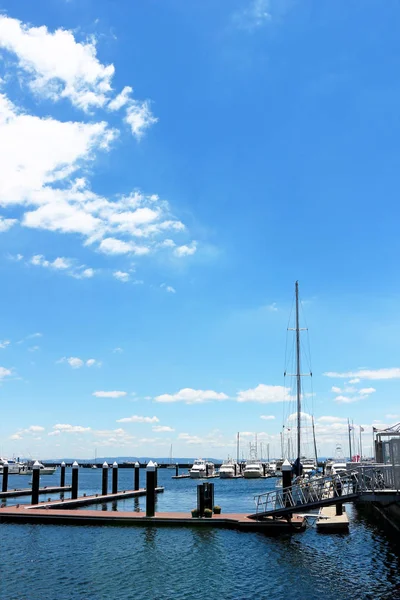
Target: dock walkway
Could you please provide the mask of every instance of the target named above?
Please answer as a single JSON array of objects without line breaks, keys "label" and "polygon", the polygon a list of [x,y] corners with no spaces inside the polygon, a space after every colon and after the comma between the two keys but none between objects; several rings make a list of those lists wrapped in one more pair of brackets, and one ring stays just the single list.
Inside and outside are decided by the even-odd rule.
[{"label": "dock walkway", "polygon": [[[70,508],[70,509],[93,504],[101,504],[128,498],[140,497],[146,495],[146,488],[142,488],[138,490],[127,490],[118,492],[114,494],[111,493],[106,495],[97,494],[90,496],[84,496],[74,499],[55,500],[41,503],[34,505],[28,505],[24,508],[34,510],[43,509],[54,509],[59,508],[64,510]],[[156,493],[164,493],[164,488],[158,486],[155,490]]]},{"label": "dock walkway", "polygon": [[291,521],[284,519],[266,519],[260,522],[249,519],[247,515],[234,513],[215,515],[211,518],[192,518],[190,513],[156,513],[154,517],[146,517],[144,512],[119,512],[109,511],[56,509],[49,506],[33,507],[20,505],[19,507],[10,507],[0,508],[0,522],[72,525],[84,526],[88,525],[97,526],[145,526],[160,527],[164,526],[187,527],[202,527],[232,529],[243,531],[260,531],[270,534],[276,534],[284,532],[296,532],[303,531],[306,525],[304,517],[294,516]]},{"label": "dock walkway", "polygon": [[[4,499],[16,497],[28,496],[32,496],[32,488],[26,488],[24,489],[18,489],[10,490],[6,492],[0,492],[0,499]],[[58,486],[54,487],[55,486],[48,486],[50,487],[39,488],[39,495],[49,494],[69,492],[72,490],[72,486],[66,486],[62,487]]]}]

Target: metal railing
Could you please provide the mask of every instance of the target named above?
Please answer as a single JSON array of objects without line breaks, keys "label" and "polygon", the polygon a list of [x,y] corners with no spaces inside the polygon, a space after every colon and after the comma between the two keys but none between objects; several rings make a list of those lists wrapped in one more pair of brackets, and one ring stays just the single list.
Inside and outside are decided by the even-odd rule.
[{"label": "metal railing", "polygon": [[360,465],[342,475],[335,474],[307,479],[300,479],[290,487],[271,491],[254,497],[256,505],[256,514],[261,514],[283,512],[306,510],[308,505],[311,509],[315,505],[332,504],[354,498],[362,493],[374,493],[385,490],[392,490],[399,491],[400,467],[394,467],[390,465],[372,465],[364,466]]}]

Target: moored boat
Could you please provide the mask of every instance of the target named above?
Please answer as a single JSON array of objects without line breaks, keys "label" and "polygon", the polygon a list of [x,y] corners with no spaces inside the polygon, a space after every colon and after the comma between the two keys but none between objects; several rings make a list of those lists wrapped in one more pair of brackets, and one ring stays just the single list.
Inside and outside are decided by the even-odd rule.
[{"label": "moored boat", "polygon": [[[35,461],[31,460],[26,463],[23,463],[22,466],[19,471],[18,474],[23,475],[32,475],[33,471],[33,466],[35,462]],[[55,473],[57,469],[57,467],[52,467],[43,465],[40,461],[39,463],[39,467],[41,476],[42,475],[51,475]]]},{"label": "moored boat", "polygon": [[246,464],[243,473],[244,478],[248,479],[249,478],[259,478],[263,476],[263,466],[261,462],[259,460],[255,459],[251,459],[246,462]]},{"label": "moored boat", "polygon": [[214,463],[201,459],[196,459],[193,464],[192,468],[189,471],[190,478],[198,478],[196,479],[203,478],[213,476],[215,473],[215,468]]},{"label": "moored boat", "polygon": [[237,461],[231,459],[227,459],[229,460],[224,461],[219,470],[219,474],[220,478],[232,478],[238,475],[239,475],[240,471],[239,464],[238,466]]}]

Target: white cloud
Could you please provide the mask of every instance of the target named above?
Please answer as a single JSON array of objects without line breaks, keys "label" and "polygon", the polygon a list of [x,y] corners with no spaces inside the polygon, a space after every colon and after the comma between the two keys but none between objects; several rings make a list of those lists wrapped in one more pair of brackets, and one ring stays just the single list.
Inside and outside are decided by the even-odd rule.
[{"label": "white cloud", "polygon": [[372,393],[376,392],[376,389],[372,387],[368,388],[364,388],[360,389],[358,393],[363,396],[365,395],[369,395]]},{"label": "white cloud", "polygon": [[160,426],[153,426],[152,429],[155,432],[172,432],[176,430],[168,426],[162,426],[158,425]]},{"label": "white cloud", "polygon": [[123,353],[123,349],[119,347],[115,347],[117,348],[114,348],[112,352],[118,354],[119,354]]},{"label": "white cloud", "polygon": [[400,368],[383,368],[374,370],[363,369],[356,371],[338,373],[336,372],[327,372],[323,374],[328,377],[343,378],[353,378],[353,380],[349,383],[355,383],[354,378],[359,380],[365,379],[370,380],[377,380],[400,379]]},{"label": "white cloud", "polygon": [[92,395],[100,398],[118,398],[123,397],[127,395],[127,392],[123,391],[97,391],[92,394]]},{"label": "white cloud", "polygon": [[40,350],[40,347],[36,345],[35,346],[29,347],[28,350],[30,352],[35,352]]},{"label": "white cloud", "polygon": [[95,275],[95,270],[92,268],[84,268],[82,269],[84,270],[79,270],[83,268],[79,266],[78,270],[70,274],[75,278],[80,279],[86,279],[91,278]]},{"label": "white cloud", "polygon": [[236,400],[239,402],[249,402],[270,403],[274,403],[286,401],[289,401],[291,398],[286,388],[282,386],[277,386],[261,384],[254,388],[238,392]]},{"label": "white cloud", "polygon": [[175,288],[174,288],[171,286],[165,286],[165,288],[166,292],[175,294],[176,292]]},{"label": "white cloud", "polygon": [[17,20],[4,16],[0,16],[0,47],[16,55],[20,69],[24,71],[27,77],[28,83],[32,91],[53,100],[68,98],[76,107],[87,110],[93,107],[101,107],[106,103],[108,94],[111,90],[111,80],[114,74],[114,65],[101,65],[96,55],[96,43],[93,37],[85,43],[78,43],[71,32],[63,29],[59,29],[52,33],[44,26],[40,27],[28,27]]},{"label": "white cloud", "polygon": [[278,310],[276,302],[275,302],[271,304],[267,306],[266,305],[267,310],[271,311],[272,312],[277,312]]},{"label": "white cloud", "polygon": [[18,433],[14,433],[16,434],[12,434],[10,437],[11,440],[21,440],[24,438]]},{"label": "white cloud", "polygon": [[159,422],[159,419],[155,416],[151,417],[134,415],[133,416],[119,419],[119,420],[115,421],[121,423],[123,422],[138,423],[155,423]]},{"label": "white cloud", "polygon": [[114,277],[120,281],[126,283],[124,282],[128,282],[130,279],[130,274],[126,272],[120,271],[115,271],[113,274]]},{"label": "white cloud", "polygon": [[[304,412],[300,412],[300,416],[301,422],[307,421],[310,422],[312,421],[312,416],[309,414]],[[296,423],[297,421],[297,413],[293,413],[288,416],[287,421],[289,423]]]},{"label": "white cloud", "polygon": [[174,252],[175,256],[181,257],[193,255],[197,250],[197,243],[193,241],[190,245],[183,245],[175,248]]},{"label": "white cloud", "polygon": [[132,134],[139,139],[143,136],[145,130],[158,121],[151,112],[149,102],[147,101],[142,102],[136,101],[131,101],[128,106],[125,119],[131,128]]},{"label": "white cloud", "polygon": [[81,368],[84,364],[83,360],[77,357],[71,357],[66,359],[68,363],[71,367],[75,369],[77,368]]},{"label": "white cloud", "polygon": [[2,379],[8,376],[10,376],[12,375],[12,371],[11,370],[4,367],[0,367],[0,379]]},{"label": "white cloud", "polygon": [[340,390],[342,389],[336,386],[332,386],[331,391],[335,393],[340,394],[342,390]]},{"label": "white cloud", "polygon": [[25,431],[30,432],[42,432],[46,429],[44,427],[36,425],[32,425]]},{"label": "white cloud", "polygon": [[275,416],[273,415],[262,415],[261,414],[260,419],[267,420],[274,420],[275,418]]},{"label": "white cloud", "polygon": [[90,367],[95,366],[100,367],[102,363],[99,361],[95,359],[91,358],[86,360],[86,361],[78,357],[64,357],[57,361],[57,363],[63,363],[67,362],[73,369],[77,369],[81,368],[85,365],[90,368]]},{"label": "white cloud", "polygon": [[120,94],[117,95],[114,99],[110,101],[107,107],[108,109],[112,111],[116,111],[123,107],[125,105],[130,101],[130,96],[133,90],[130,86],[125,86]]},{"label": "white cloud", "polygon": [[3,232],[7,231],[14,225],[18,222],[17,219],[7,219],[3,217],[0,216],[0,232]]},{"label": "white cloud", "polygon": [[[172,216],[168,202],[153,194],[145,196],[136,190],[126,196],[115,193],[108,199],[91,190],[90,182],[82,177],[82,170],[103,151],[108,151],[119,133],[104,121],[60,121],[50,115],[46,104],[46,117],[36,116],[14,104],[5,94],[0,93],[0,163],[7,176],[0,179],[0,207],[17,207],[20,225],[30,228],[80,236],[84,244],[109,255],[130,254],[139,256],[163,249],[171,253],[178,243],[171,235],[185,231],[184,224]],[[141,102],[131,97],[132,89],[127,85],[117,97],[110,88],[115,68],[111,65],[104,65],[97,56],[95,37],[79,43],[74,32],[61,29],[52,32],[45,27],[32,27],[16,20],[0,14],[0,60],[4,59],[7,74],[8,92],[14,93],[16,76],[23,90],[53,101],[68,99],[73,105],[86,111],[102,108],[115,111],[124,107],[127,122],[135,136],[140,138],[145,130],[156,121],[150,109],[149,101]],[[36,264],[64,272],[78,279],[92,278],[95,270],[82,266],[70,270],[60,257],[50,260],[37,254]],[[194,253],[196,243],[189,241],[183,245],[187,236],[179,241],[179,254]],[[18,220],[0,217],[0,232],[14,225]],[[35,110],[38,102],[29,98],[29,111]]]},{"label": "white cloud", "polygon": [[184,388],[174,394],[166,394],[160,395],[154,398],[155,402],[164,403],[184,402],[187,404],[193,404],[202,403],[214,400],[224,400],[229,399],[227,395],[223,393],[210,390],[197,390],[189,388]]},{"label": "white cloud", "polygon": [[400,419],[400,414],[386,414],[385,417],[389,419]]},{"label": "white cloud", "polygon": [[271,21],[270,0],[251,0],[246,3],[246,8],[238,11],[233,14],[232,19],[233,23],[239,28],[251,31],[257,28],[259,28]]},{"label": "white cloud", "polygon": [[0,341],[0,349],[4,349],[7,348],[10,344],[10,340],[2,340],[4,341]]},{"label": "white cloud", "polygon": [[48,433],[48,436],[57,436],[61,434],[61,431],[59,430],[54,430],[56,431],[52,431]]},{"label": "white cloud", "polygon": [[346,404],[356,402],[360,399],[357,397],[352,397],[341,395],[340,395],[335,398],[335,402],[342,404]]},{"label": "white cloud", "polygon": [[358,378],[354,378],[348,381],[350,382],[348,383],[352,384],[356,384],[360,382],[360,379]]},{"label": "white cloud", "polygon": [[57,424],[53,426],[53,430],[68,433],[83,433],[91,431],[91,428],[78,425],[62,424]]},{"label": "white cloud", "polygon": [[346,418],[331,416],[322,416],[317,419],[317,422],[326,423],[336,423],[347,422],[347,420]]}]

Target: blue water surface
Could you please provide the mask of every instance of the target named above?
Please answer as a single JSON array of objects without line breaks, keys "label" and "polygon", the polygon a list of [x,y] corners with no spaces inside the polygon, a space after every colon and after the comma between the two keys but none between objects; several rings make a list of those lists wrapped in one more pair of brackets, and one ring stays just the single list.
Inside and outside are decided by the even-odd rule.
[{"label": "blue water surface", "polygon": [[[1,563],[0,578],[0,600],[108,600],[112,599],[161,600],[248,600],[256,599],[391,600],[400,599],[400,552],[397,545],[349,505],[350,531],[349,535],[320,535],[311,527],[304,533],[271,537],[258,533],[245,533],[227,530],[170,528],[52,526],[0,524]],[[226,481],[215,479],[215,500],[225,512],[251,512],[254,508],[253,495],[272,487],[274,480]],[[173,471],[160,469],[159,478],[166,490],[158,499],[158,511],[188,511],[196,505],[196,482],[189,480],[172,480]],[[80,493],[99,492],[101,485],[101,470],[80,469]],[[120,470],[120,487],[132,488],[133,470]],[[134,499],[118,503],[117,510],[134,510]],[[22,487],[21,478],[16,477],[9,480],[12,487]],[[58,474],[48,477],[44,485],[57,484]],[[145,499],[140,499],[140,509],[145,509]]]}]

